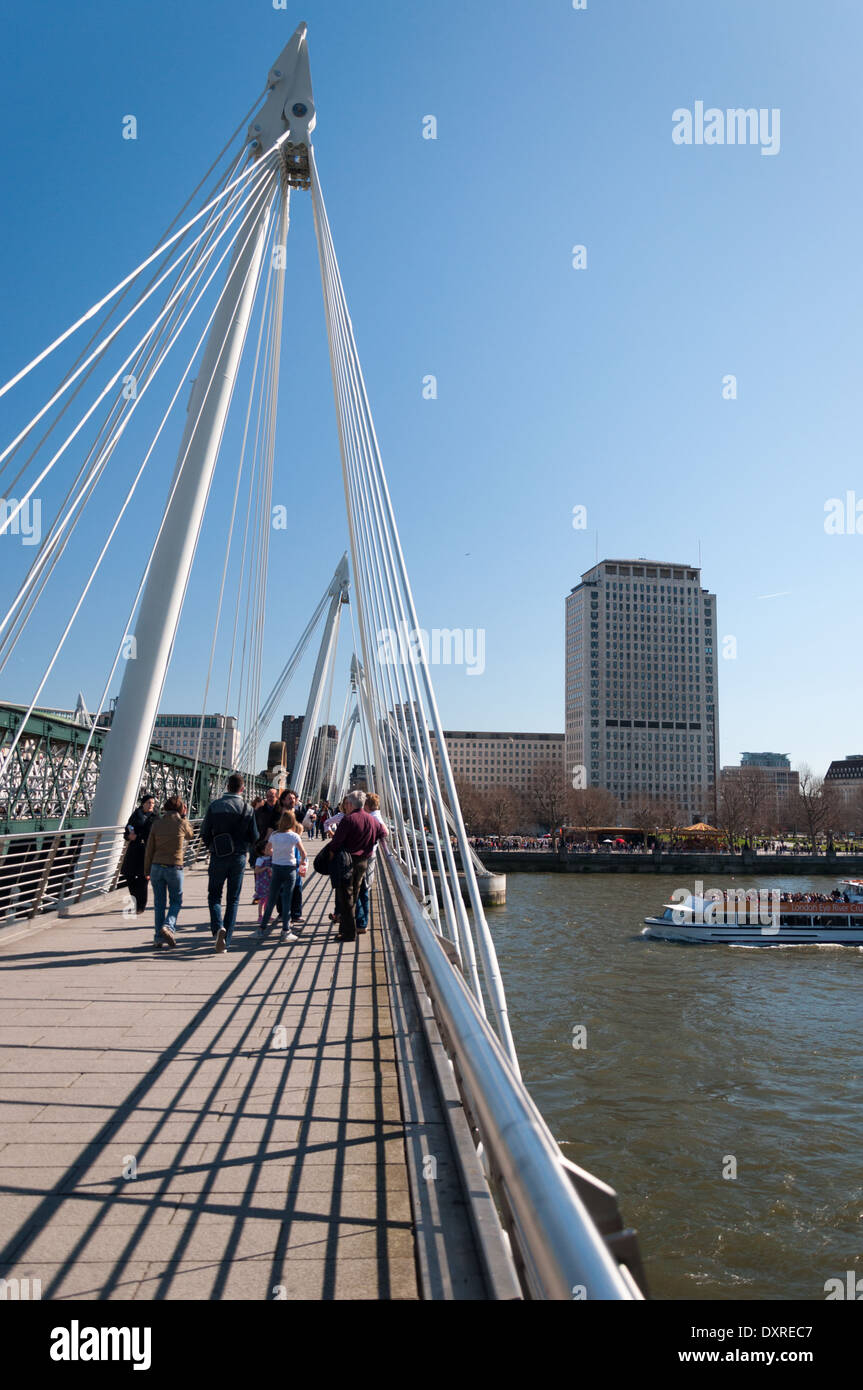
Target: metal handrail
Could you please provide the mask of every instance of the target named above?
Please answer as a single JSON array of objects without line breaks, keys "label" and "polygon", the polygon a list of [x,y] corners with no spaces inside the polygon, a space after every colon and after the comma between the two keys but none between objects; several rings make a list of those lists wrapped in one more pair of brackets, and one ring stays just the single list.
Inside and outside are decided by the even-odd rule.
[{"label": "metal handrail", "polygon": [[581,1298],[612,1300],[639,1300],[642,1296],[628,1268],[618,1265],[571,1180],[565,1160],[540,1113],[434,929],[430,917],[421,906],[399,861],[388,851],[383,855],[389,881],[397,898],[438,1021],[491,1170],[491,1181],[531,1296],[555,1300]]},{"label": "metal handrail", "polygon": [[[64,914],[69,905],[104,896],[117,888],[121,881],[123,825],[44,831],[17,832],[0,836],[0,927],[34,919],[39,912],[56,911]],[[191,822],[196,834],[185,848],[184,863],[188,867],[207,853],[200,839],[200,819]]]}]

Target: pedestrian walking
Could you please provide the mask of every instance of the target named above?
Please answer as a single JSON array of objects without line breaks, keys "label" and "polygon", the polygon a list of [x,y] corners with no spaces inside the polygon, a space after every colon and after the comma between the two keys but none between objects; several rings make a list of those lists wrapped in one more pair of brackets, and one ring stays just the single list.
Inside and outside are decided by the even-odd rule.
[{"label": "pedestrian walking", "polygon": [[267,792],[265,797],[255,811],[255,819],[258,837],[252,853],[253,862],[264,854],[264,848],[271,830],[277,826],[281,813],[279,805],[279,795],[276,788],[270,788]]},{"label": "pedestrian walking", "polygon": [[180,797],[174,796],[166,800],[161,817],[153,821],[146,843],[145,866],[153,891],[154,915],[154,946],[160,949],[166,941],[171,948],[176,945],[175,932],[182,901],[184,874],[184,853],[186,844],[193,839],[194,831],[187,818],[187,807]]},{"label": "pedestrian walking", "polygon": [[345,813],[336,829],[331,842],[334,884],[336,893],[336,905],[340,926],[338,940],[343,943],[355,940],[357,931],[356,914],[357,897],[365,875],[373,847],[389,833],[382,822],[364,810],[365,794],[360,791],[347,792],[343,802]]},{"label": "pedestrian walking", "polygon": [[[356,918],[357,934],[363,934],[367,932],[370,912],[369,905],[369,895],[374,879],[376,867],[377,844],[375,844],[369,857],[367,868],[358,892],[356,906]],[[379,808],[380,803],[379,798],[375,793],[366,795],[364,810],[383,825],[384,823]]]},{"label": "pedestrian walking", "polygon": [[[243,797],[244,778],[236,773],[229,776],[226,795],[211,803],[206,813],[201,829],[201,839],[210,852],[208,891],[210,926],[217,953],[224,952],[231,944],[249,851],[257,839],[257,826],[251,808]],[[221,897],[226,886],[226,899],[224,922],[222,916]]]},{"label": "pedestrian walking", "polygon": [[138,806],[129,818],[124,834],[127,845],[123,861],[122,872],[128,890],[136,905],[136,914],[140,915],[145,911],[147,903],[147,877],[145,866],[146,844],[155,815],[155,799],[151,793],[145,791],[140,797]]},{"label": "pedestrian walking", "polygon": [[298,856],[301,863],[305,863],[307,858],[295,816],[292,812],[285,812],[280,819],[278,829],[270,833],[267,850],[272,855],[272,879],[259,929],[259,939],[263,941],[269,936],[271,915],[278,901],[281,906],[282,928],[280,943],[294,942],[300,938],[288,927],[294,892],[298,877]]}]

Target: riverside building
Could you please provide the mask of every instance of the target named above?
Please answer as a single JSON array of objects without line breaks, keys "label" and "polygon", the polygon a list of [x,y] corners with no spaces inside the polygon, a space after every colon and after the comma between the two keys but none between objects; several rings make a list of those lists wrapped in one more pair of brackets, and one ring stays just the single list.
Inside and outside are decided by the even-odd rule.
[{"label": "riverside building", "polygon": [[[527,793],[538,779],[548,776],[562,778],[564,771],[564,734],[551,733],[444,731],[444,738],[454,778],[480,791],[503,785],[517,792]],[[429,731],[437,770],[440,775],[440,759],[434,733]]]},{"label": "riverside building", "polygon": [[702,588],[700,569],[685,565],[641,560],[605,560],[588,570],[566,598],[565,709],[566,768],[576,785],[604,787],[618,797],[625,810],[646,799],[669,800],[690,818],[715,818],[718,774],[718,702],[716,596]]},{"label": "riverside building", "polygon": [[203,725],[201,733],[200,761],[232,769],[239,751],[240,739],[236,717],[217,714],[205,715],[202,722],[200,714],[160,714],[156,718],[151,741],[159,747],[194,758],[198,747],[199,726]]},{"label": "riverside building", "polygon": [[851,804],[863,795],[863,754],[847,755],[843,760],[833,760],[825,775],[825,786],[834,790],[837,794],[842,804],[846,806]]},{"label": "riverside building", "polygon": [[791,768],[790,759],[786,754],[770,753],[743,752],[741,756],[740,766],[726,766],[721,769],[722,777],[732,780],[746,773],[746,769],[755,769],[760,779],[769,789],[773,811],[781,813],[785,808],[799,806],[799,773]]}]

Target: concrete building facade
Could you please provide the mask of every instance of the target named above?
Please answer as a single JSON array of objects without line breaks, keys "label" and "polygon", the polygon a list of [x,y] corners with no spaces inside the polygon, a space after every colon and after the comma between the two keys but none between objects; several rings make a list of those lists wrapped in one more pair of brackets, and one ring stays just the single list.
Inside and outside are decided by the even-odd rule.
[{"label": "concrete building facade", "polygon": [[790,760],[786,754],[743,752],[739,766],[722,766],[722,778],[733,778],[751,769],[756,770],[762,780],[770,786],[775,810],[779,811],[785,805],[796,805],[794,798],[799,798],[799,773],[791,768]]},{"label": "concrete building facade", "polygon": [[837,793],[843,805],[849,805],[857,799],[863,791],[863,755],[848,755],[844,759],[832,761],[825,775],[825,786],[829,787]]},{"label": "concrete building facade", "polygon": [[605,787],[627,808],[646,798],[672,800],[690,817],[714,818],[719,767],[716,596],[702,588],[700,569],[687,565],[639,560],[605,560],[588,570],[566,598],[565,752],[567,772],[577,785]]},{"label": "concrete building facade", "polygon": [[[236,717],[219,714],[204,715],[201,737],[200,761],[234,769],[241,742]],[[194,757],[196,753],[199,728],[202,722],[200,714],[168,714],[158,713],[155,723],[152,738],[153,743],[166,750]]]},{"label": "concrete building facade", "polygon": [[[564,734],[544,733],[445,731],[444,737],[454,777],[480,791],[496,786],[506,786],[518,793],[527,793],[538,776],[544,776],[549,769],[553,776],[564,777]],[[440,758],[433,732],[431,738],[436,766],[440,773]]]}]

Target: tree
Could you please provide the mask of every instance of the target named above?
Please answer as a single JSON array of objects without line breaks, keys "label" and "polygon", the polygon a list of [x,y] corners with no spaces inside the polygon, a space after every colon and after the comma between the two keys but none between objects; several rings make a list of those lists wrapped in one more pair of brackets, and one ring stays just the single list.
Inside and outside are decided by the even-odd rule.
[{"label": "tree", "polygon": [[799,780],[801,804],[813,854],[818,855],[818,837],[823,834],[830,835],[839,818],[838,800],[834,788],[821,777],[815,775],[805,763],[799,770]]},{"label": "tree", "polygon": [[630,803],[627,809],[627,816],[633,827],[641,831],[645,848],[647,841],[647,836],[650,831],[657,831],[666,824],[666,805],[662,800],[652,797],[646,796]]},{"label": "tree", "polygon": [[511,788],[504,785],[496,785],[479,794],[479,821],[482,833],[497,836],[512,833],[516,824],[518,810],[515,796]]},{"label": "tree", "polygon": [[552,839],[552,850],[554,850],[557,831],[561,827],[566,816],[571,794],[571,789],[564,774],[558,765],[548,762],[539,765],[535,768],[528,789],[528,799],[540,824],[548,826]]},{"label": "tree", "polygon": [[469,835],[477,833],[477,827],[482,808],[478,791],[470,782],[459,778],[454,778],[454,784],[466,829]]},{"label": "tree", "polygon": [[725,773],[720,776],[718,803],[718,825],[726,834],[730,851],[735,852],[736,842],[744,828],[746,817],[746,803],[743,789],[737,772],[732,775]]},{"label": "tree", "polygon": [[741,814],[743,828],[751,845],[754,837],[766,827],[774,801],[774,795],[772,783],[761,768],[746,766],[735,772],[729,780],[735,781],[739,786]]},{"label": "tree", "polygon": [[584,831],[587,836],[595,828],[619,824],[621,809],[619,801],[609,790],[599,787],[588,787],[580,790],[571,790],[568,799],[568,818],[573,828]]}]

